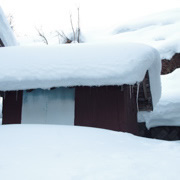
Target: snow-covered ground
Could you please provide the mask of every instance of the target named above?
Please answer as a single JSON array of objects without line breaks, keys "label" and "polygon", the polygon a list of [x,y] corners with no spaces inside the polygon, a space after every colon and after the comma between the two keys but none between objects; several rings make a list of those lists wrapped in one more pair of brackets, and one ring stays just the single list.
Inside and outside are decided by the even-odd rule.
[{"label": "snow-covered ground", "polygon": [[92,128],[54,125],[7,125],[5,126],[0,126],[0,179],[5,180],[10,180],[14,179],[23,180],[51,180],[73,180],[120,180],[118,179],[127,180],[170,180],[179,178],[180,154],[180,142],[168,142],[137,137],[131,134],[106,130]]},{"label": "snow-covered ground", "polygon": [[175,71],[169,74],[161,76],[162,88],[162,94],[160,100],[156,106],[155,107],[153,112],[139,112],[139,121],[142,122],[146,122],[147,129],[148,128],[159,126],[180,126],[180,86],[179,82],[180,76],[180,69],[176,69]]}]

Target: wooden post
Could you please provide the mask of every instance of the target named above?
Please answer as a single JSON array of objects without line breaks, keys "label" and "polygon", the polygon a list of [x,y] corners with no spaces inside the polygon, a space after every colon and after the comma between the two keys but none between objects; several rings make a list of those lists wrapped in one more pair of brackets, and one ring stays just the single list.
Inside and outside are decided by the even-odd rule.
[{"label": "wooden post", "polygon": [[2,124],[20,124],[21,122],[22,103],[22,97],[23,91],[6,91],[8,92],[4,92],[3,101],[2,119]]}]

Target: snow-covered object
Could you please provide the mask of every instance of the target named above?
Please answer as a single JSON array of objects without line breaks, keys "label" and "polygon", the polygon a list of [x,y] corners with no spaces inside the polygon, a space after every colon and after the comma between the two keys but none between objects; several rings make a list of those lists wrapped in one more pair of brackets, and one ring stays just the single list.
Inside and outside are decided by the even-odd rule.
[{"label": "snow-covered object", "polygon": [[127,133],[118,132],[93,128],[53,125],[2,125],[0,129],[0,178],[3,180],[84,180],[161,180],[170,180],[178,179],[179,175],[180,155],[179,157],[180,147],[180,142],[171,142],[137,137]]},{"label": "snow-covered object", "polygon": [[21,120],[21,124],[55,124],[70,125],[74,125],[75,100],[75,89],[73,88],[66,88],[60,87],[62,88],[57,88],[50,91],[48,90],[37,89],[31,92],[27,92],[25,91],[23,92],[22,111]]},{"label": "snow-covered object", "polygon": [[146,125],[148,129],[152,127],[161,126],[180,126],[180,86],[179,82],[180,78],[180,69],[176,69],[173,73],[166,75],[161,76],[162,88],[162,95],[160,100],[154,109],[154,111],[152,112],[139,112],[139,122],[146,122]]},{"label": "snow-covered object", "polygon": [[146,45],[134,43],[107,43],[105,44],[78,44],[62,45],[50,47],[46,46],[40,47],[9,47],[0,49],[1,62],[0,71],[0,90],[3,91],[11,90],[34,89],[38,88],[47,89],[52,87],[83,86],[119,85],[128,84],[132,85],[143,80],[144,77],[147,70],[149,70],[150,81],[152,94],[154,99],[155,104],[159,99],[161,90],[160,85],[160,69],[161,69],[159,53],[153,48]]},{"label": "snow-covered object", "polygon": [[178,8],[179,9],[175,9],[167,11],[152,15],[147,16],[138,20],[133,21],[133,23],[126,24],[121,26],[117,28],[114,32],[116,35],[109,37],[112,39],[110,40],[123,41],[127,41],[143,43],[150,45],[154,47],[160,52],[161,58],[162,59],[171,59],[171,58],[175,53],[179,53],[180,51],[180,9]]},{"label": "snow-covered object", "polygon": [[5,46],[14,46],[18,44],[16,40],[13,32],[7,20],[1,7],[0,8],[0,38]]}]

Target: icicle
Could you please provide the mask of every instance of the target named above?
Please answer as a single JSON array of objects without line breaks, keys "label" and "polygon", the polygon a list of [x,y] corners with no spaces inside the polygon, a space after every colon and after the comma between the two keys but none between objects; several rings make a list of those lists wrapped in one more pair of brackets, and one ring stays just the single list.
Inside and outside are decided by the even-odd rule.
[{"label": "icicle", "polygon": [[132,85],[132,94],[134,91],[134,85]]},{"label": "icicle", "polygon": [[132,96],[131,85],[129,86],[130,88],[130,100]]},{"label": "icicle", "polygon": [[4,100],[6,97],[6,92],[4,92]]},{"label": "icicle", "polygon": [[121,87],[121,91],[123,91],[123,84]]},{"label": "icicle", "polygon": [[136,97],[137,109],[138,113],[139,111],[138,101],[139,91],[139,85],[141,84],[137,83],[137,93]]},{"label": "icicle", "polygon": [[18,99],[18,91],[16,91],[16,102]]}]

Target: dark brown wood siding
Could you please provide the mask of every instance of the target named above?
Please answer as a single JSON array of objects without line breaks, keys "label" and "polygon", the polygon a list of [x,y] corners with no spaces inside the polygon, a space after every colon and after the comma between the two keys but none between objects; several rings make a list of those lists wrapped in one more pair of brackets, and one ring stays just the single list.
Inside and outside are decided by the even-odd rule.
[{"label": "dark brown wood siding", "polygon": [[75,94],[75,125],[101,128],[113,130],[118,131],[129,132],[137,135],[137,113],[136,98],[134,93],[131,93],[130,86],[103,86],[101,87],[76,87]]},{"label": "dark brown wood siding", "polygon": [[21,122],[22,103],[22,91],[10,91],[8,92],[4,92],[3,99],[3,106],[2,115],[3,117],[2,124],[20,124]]}]

